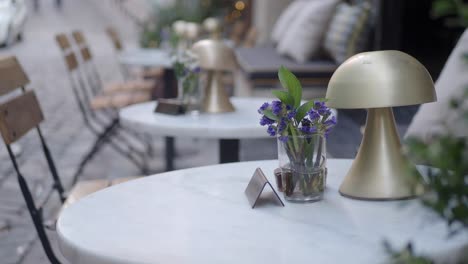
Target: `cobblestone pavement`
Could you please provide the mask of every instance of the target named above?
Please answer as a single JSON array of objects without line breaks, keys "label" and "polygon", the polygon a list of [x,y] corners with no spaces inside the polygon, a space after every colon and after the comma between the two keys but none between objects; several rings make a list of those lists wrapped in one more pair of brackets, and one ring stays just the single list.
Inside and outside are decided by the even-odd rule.
[{"label": "cobblestone pavement", "polygon": [[[73,175],[82,156],[91,146],[94,137],[83,125],[82,119],[74,100],[63,61],[54,40],[54,35],[58,32],[68,32],[74,29],[80,29],[85,33],[90,44],[99,70],[104,80],[119,80],[119,72],[112,46],[104,33],[104,28],[110,25],[118,27],[127,47],[135,47],[138,34],[133,23],[116,8],[113,0],[65,0],[62,10],[56,10],[52,0],[41,0],[41,10],[36,13],[30,10],[23,41],[0,51],[0,55],[16,55],[30,77],[31,83],[28,88],[36,91],[46,118],[42,126],[43,132],[54,157],[60,174],[69,189],[71,175]],[[48,263],[37,237],[18,187],[14,173],[3,144],[0,147],[0,264],[24,263],[39,264]],[[18,143],[22,149],[20,159],[22,170],[32,188],[37,200],[41,200],[50,190],[49,173],[35,134],[31,132]],[[360,140],[359,123],[363,123],[363,112],[354,113],[348,118],[345,114],[339,117],[340,121],[335,133],[330,136],[329,152],[335,157],[353,157]],[[81,179],[120,177],[138,175],[138,169],[106,146],[87,166]],[[204,140],[178,139],[176,143],[177,154],[176,168],[184,168],[217,163],[218,152],[216,141]],[[276,157],[276,145],[274,140],[242,140],[241,145],[241,160],[271,159]],[[163,171],[163,142],[161,138],[152,138],[156,154],[150,165],[154,173]],[[48,205],[46,215],[52,217],[58,206],[57,197],[53,197]]]}]

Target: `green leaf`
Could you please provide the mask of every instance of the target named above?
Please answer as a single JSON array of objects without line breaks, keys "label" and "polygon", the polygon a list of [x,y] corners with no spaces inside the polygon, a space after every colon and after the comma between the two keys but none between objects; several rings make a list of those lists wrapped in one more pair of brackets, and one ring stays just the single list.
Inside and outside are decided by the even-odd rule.
[{"label": "green leaf", "polygon": [[296,113],[295,118],[298,123],[302,120],[310,109],[314,106],[315,102],[315,100],[313,101],[309,101],[303,104],[298,108]]},{"label": "green leaf", "polygon": [[299,106],[301,101],[302,95],[302,87],[299,81],[294,74],[289,71],[288,69],[283,66],[281,66],[278,72],[278,77],[283,87],[289,91],[289,93],[294,100],[294,108],[300,107]]},{"label": "green leaf", "polygon": [[269,109],[267,109],[263,111],[263,114],[267,117],[273,120],[278,121],[279,121],[279,120],[278,116],[274,115],[272,111]]},{"label": "green leaf", "polygon": [[441,17],[449,15],[456,13],[457,9],[456,5],[455,3],[451,1],[442,0],[438,0],[432,3],[432,16],[435,18]]},{"label": "green leaf", "polygon": [[287,105],[294,106],[294,99],[289,93],[285,91],[281,91],[275,90],[276,91],[272,91],[272,94],[276,96],[282,103]]}]

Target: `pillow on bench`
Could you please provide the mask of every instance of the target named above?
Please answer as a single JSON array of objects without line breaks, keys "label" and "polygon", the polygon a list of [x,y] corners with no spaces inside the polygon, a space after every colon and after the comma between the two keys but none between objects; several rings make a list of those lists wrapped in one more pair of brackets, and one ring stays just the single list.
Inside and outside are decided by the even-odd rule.
[{"label": "pillow on bench", "polygon": [[319,54],[324,34],[328,26],[328,24],[338,2],[338,0],[311,0],[306,2],[302,9],[290,24],[287,31],[282,36],[278,44],[277,49],[278,53],[282,55],[289,56],[297,62],[305,63],[310,58]]},{"label": "pillow on bench", "polygon": [[274,44],[278,44],[279,42],[287,31],[290,25],[297,15],[307,3],[307,0],[296,0],[288,5],[286,9],[282,12],[275,24],[272,30],[271,37],[271,39]]},{"label": "pillow on bench", "polygon": [[325,34],[325,37],[323,45],[324,50],[338,63],[342,63],[348,58],[360,52],[365,51],[368,45],[369,35],[371,26],[371,9],[368,2],[364,2],[359,4],[351,5],[347,3],[340,3],[337,7],[334,15]]}]

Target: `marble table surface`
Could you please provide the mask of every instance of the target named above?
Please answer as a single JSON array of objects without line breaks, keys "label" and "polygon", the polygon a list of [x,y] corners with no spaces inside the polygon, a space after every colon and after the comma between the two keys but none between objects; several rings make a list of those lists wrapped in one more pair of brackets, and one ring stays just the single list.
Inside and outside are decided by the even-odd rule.
[{"label": "marble table surface", "polygon": [[172,68],[172,61],[169,52],[161,49],[151,49],[139,49],[129,50],[124,51],[119,54],[118,59],[121,64],[132,66],[151,67],[162,67],[168,69]]},{"label": "marble table surface", "polygon": [[260,116],[257,111],[261,104],[272,99],[256,98],[238,98],[232,97],[231,101],[236,109],[236,112],[211,114],[205,113],[178,115],[179,116],[157,113],[153,113],[157,103],[151,102],[133,105],[124,108],[119,111],[119,114],[122,125],[154,135],[178,137],[210,138],[217,139],[268,138],[266,128],[259,125]]},{"label": "marble table surface", "polygon": [[250,207],[244,194],[246,186],[255,169],[259,166],[273,183],[272,171],[277,167],[277,161],[262,161],[235,163],[195,168],[159,174],[116,185],[90,195],[64,210],[57,223],[57,228],[60,251],[73,264],[172,263],[240,263],[244,264],[275,263],[380,263],[387,258],[381,242],[388,240],[396,247],[401,247],[411,240],[417,253],[440,254],[468,243],[468,236],[462,234],[447,240],[446,225],[416,201],[373,202],[348,199],[338,195],[338,188],[352,161],[329,159],[327,187],[323,201],[306,204],[285,203],[285,207],[278,206],[274,203],[263,202],[254,209]]}]

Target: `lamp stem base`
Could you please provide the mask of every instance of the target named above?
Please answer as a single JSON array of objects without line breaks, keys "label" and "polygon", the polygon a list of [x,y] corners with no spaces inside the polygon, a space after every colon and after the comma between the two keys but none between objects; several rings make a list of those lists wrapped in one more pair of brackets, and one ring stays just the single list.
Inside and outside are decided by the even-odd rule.
[{"label": "lamp stem base", "polygon": [[386,108],[373,108],[368,110],[365,132],[357,155],[352,165],[339,190],[341,195],[355,199],[384,201],[389,200],[397,200],[413,198],[423,193],[423,189],[420,183],[421,176],[415,177],[416,167],[402,154],[400,139],[396,127],[392,108],[388,107]]},{"label": "lamp stem base", "polygon": [[205,90],[205,96],[202,105],[202,111],[210,113],[218,113],[231,112],[235,111],[235,109],[231,102],[223,84],[222,77],[222,72],[218,71],[207,71],[207,84]]}]

